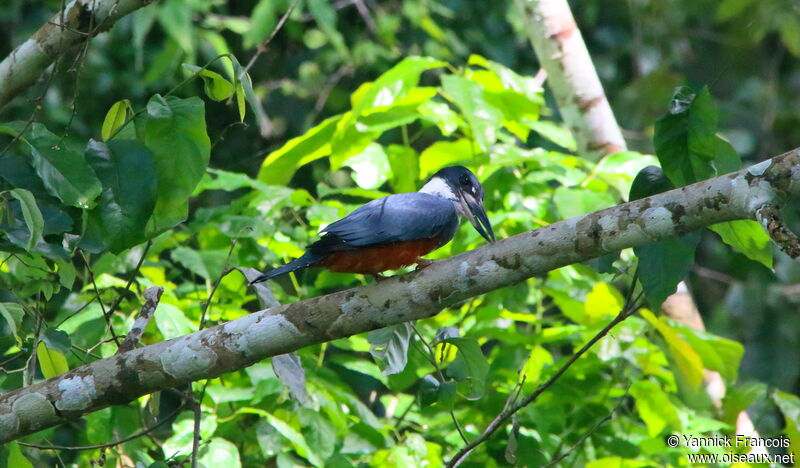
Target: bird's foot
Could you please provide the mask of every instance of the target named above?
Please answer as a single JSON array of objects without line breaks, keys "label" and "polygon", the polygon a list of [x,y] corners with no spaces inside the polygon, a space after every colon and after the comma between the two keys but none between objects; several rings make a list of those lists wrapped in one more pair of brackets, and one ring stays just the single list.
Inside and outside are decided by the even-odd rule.
[{"label": "bird's foot", "polygon": [[414,271],[418,271],[428,267],[429,266],[436,262],[433,260],[421,258],[417,260],[417,265]]},{"label": "bird's foot", "polygon": [[381,282],[386,280],[390,278],[378,273],[378,274],[374,274],[372,275],[376,282]]}]

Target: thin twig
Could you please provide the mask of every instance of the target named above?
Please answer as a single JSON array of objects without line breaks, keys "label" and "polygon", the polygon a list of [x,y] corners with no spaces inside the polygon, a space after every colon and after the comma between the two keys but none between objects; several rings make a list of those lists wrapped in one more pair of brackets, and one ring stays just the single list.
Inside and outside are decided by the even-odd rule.
[{"label": "thin twig", "polygon": [[[433,350],[413,323],[409,323],[412,328],[429,353],[429,359],[436,371],[441,382],[444,383],[447,381],[444,376],[444,374],[441,369],[436,360],[435,352]],[[458,432],[464,443],[469,444],[469,440],[458,421],[452,408],[449,411],[451,418]]]},{"label": "thin twig", "polygon": [[621,396],[617,403],[605,417],[598,421],[566,451],[559,456],[551,460],[548,464],[543,466],[542,468],[548,468],[555,466],[565,458],[571,454],[579,447],[605,423],[613,418],[614,415],[626,400],[631,383],[629,383],[624,395]]},{"label": "thin twig", "polygon": [[181,410],[184,406],[179,406],[168,415],[155,424],[133,435],[111,442],[101,444],[84,446],[70,446],[48,445],[42,445],[23,442],[18,442],[18,444],[24,446],[42,450],[67,450],[74,451],[99,449],[111,447],[122,444],[143,436],[151,432],[167,422]]},{"label": "thin twig", "polygon": [[270,34],[262,43],[257,46],[256,52],[244,68],[239,78],[241,80],[243,76],[247,75],[250,69],[261,55],[266,51],[268,45],[282,28],[285,23],[286,22],[296,6],[298,0],[294,0],[284,15],[282,16],[277,24]]},{"label": "thin twig", "polygon": [[[144,249],[140,258],[135,267],[133,272],[127,282],[125,288],[125,292],[130,291],[131,286],[136,278],[145,259],[148,252],[152,245],[152,240],[149,240],[145,245]],[[123,294],[119,294],[115,300],[109,308],[109,315],[114,313],[121,302],[123,298]]]},{"label": "thin twig", "polygon": [[204,327],[206,314],[212,301],[213,297],[223,278],[234,269],[229,268],[230,261],[233,252],[238,242],[238,239],[233,239],[224,264],[223,269],[212,288],[207,299],[203,305],[199,326],[199,330],[202,330]]},{"label": "thin twig", "polygon": [[119,348],[120,342],[111,322],[111,315],[108,313],[106,308],[100,297],[100,293],[96,283],[94,274],[88,261],[85,255],[81,251],[81,256],[86,267],[97,301],[99,304],[108,329],[114,341]]},{"label": "thin twig", "polygon": [[[450,468],[454,468],[460,465],[473,449],[490,438],[501,426],[506,420],[521,409],[534,402],[541,394],[555,383],[569,368],[575,362],[595,344],[608,334],[610,330],[630,316],[637,308],[642,295],[640,291],[635,300],[627,301],[618,315],[579,350],[572,355],[549,379],[542,384],[530,395],[525,398],[519,403],[502,411],[487,427],[479,437],[460,449],[446,465]],[[631,290],[635,289],[635,278]],[[633,294],[629,292],[629,297]]]}]

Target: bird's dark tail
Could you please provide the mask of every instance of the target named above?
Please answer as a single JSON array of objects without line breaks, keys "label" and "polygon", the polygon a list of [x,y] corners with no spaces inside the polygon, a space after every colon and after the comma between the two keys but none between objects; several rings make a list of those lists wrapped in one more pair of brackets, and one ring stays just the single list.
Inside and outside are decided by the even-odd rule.
[{"label": "bird's dark tail", "polygon": [[274,269],[255,278],[251,283],[252,284],[263,282],[278,276],[310,266],[322,260],[324,257],[307,251],[304,255],[283,266]]}]

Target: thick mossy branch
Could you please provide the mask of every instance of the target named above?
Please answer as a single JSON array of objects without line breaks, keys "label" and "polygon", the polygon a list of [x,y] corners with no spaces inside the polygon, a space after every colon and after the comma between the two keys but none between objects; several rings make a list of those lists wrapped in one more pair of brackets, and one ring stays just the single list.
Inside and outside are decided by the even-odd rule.
[{"label": "thick mossy branch", "polygon": [[60,56],[64,54],[80,43],[110,28],[119,19],[132,12],[158,0],[74,0],[65,6],[64,11],[55,15],[27,40],[14,49],[0,64],[0,109],[20,93],[32,85],[41,74]]},{"label": "thick mossy branch", "polygon": [[0,444],[111,405],[126,403],[147,394],[240,369],[271,356],[287,353],[311,345],[403,322],[432,316],[446,306],[507,286],[560,267],[600,256],[606,253],[662,240],[717,223],[738,219],[754,219],[758,210],[766,204],[778,206],[788,199],[800,197],[800,150],[795,150],[749,168],[668,192],[553,224],[534,231],[526,232],[450,259],[437,262],[422,270],[377,283],[258,312],[236,320],[178,338],[132,350],[82,366],[62,375],[0,396]]}]

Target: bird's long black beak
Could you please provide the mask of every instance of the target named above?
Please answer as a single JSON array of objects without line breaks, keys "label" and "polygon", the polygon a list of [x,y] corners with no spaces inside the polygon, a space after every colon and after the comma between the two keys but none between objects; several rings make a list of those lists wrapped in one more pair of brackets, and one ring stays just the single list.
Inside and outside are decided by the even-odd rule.
[{"label": "bird's long black beak", "polygon": [[495,241],[495,235],[492,227],[484,208],[483,201],[467,192],[461,194],[462,201],[466,206],[465,214],[471,223],[481,236],[491,243]]}]

